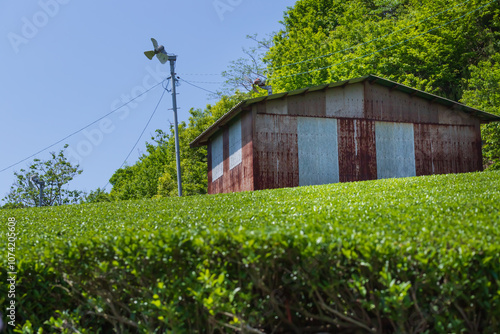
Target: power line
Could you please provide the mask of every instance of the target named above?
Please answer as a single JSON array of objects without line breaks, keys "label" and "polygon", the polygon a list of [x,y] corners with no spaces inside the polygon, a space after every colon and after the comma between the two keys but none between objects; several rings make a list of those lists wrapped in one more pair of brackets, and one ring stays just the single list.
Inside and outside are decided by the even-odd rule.
[{"label": "power line", "polygon": [[221,74],[199,73],[182,73],[177,75],[190,76],[222,76]]},{"label": "power line", "polygon": [[225,82],[221,82],[205,81],[190,81],[191,83],[206,84],[222,84]]},{"label": "power line", "polygon": [[75,135],[80,132],[93,125],[124,107],[126,106],[143,95],[147,93],[158,86],[164,82],[163,82],[158,83],[132,99],[108,113],[78,130],[68,135],[62,139],[48,146],[29,156],[7,167],[0,170],[0,174],[1,173],[35,156],[60,143]]},{"label": "power line", "polygon": [[278,77],[269,79],[271,81],[290,77],[312,73],[347,63],[360,59],[368,57],[375,54],[405,43],[443,27],[463,18],[483,8],[498,0],[493,0],[484,5],[473,10],[459,17],[445,23],[437,27],[431,29],[402,41],[389,46],[361,56],[334,64],[311,70],[293,74]]},{"label": "power line", "polygon": [[[156,112],[160,104],[167,89],[164,89],[157,104],[152,113],[144,128],[141,133],[139,137],[130,151],[123,162],[119,168],[120,169],[124,166],[130,156],[136,147],[150,123]],[[109,180],[106,185],[102,188],[104,190],[109,184]]]},{"label": "power line", "polygon": [[186,83],[199,89],[203,90],[212,94],[218,95],[222,95],[219,93],[217,93],[206,89],[198,86],[181,78],[178,79]]}]

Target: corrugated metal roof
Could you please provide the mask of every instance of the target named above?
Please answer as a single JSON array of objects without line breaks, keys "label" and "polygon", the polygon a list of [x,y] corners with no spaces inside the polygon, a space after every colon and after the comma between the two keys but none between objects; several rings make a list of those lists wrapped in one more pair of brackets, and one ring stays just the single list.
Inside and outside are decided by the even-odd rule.
[{"label": "corrugated metal roof", "polygon": [[268,100],[280,99],[289,96],[305,94],[311,92],[324,90],[330,88],[339,87],[366,81],[384,86],[415,96],[437,103],[441,104],[450,108],[467,113],[477,118],[484,123],[500,121],[500,116],[494,115],[436,95],[432,94],[406,86],[374,75],[368,75],[366,76],[333,83],[304,88],[292,91],[274,94],[246,100],[239,103],[215,122],[194,140],[190,144],[191,147],[197,147],[207,145],[209,139],[218,129],[226,124],[243,110],[257,103]]}]

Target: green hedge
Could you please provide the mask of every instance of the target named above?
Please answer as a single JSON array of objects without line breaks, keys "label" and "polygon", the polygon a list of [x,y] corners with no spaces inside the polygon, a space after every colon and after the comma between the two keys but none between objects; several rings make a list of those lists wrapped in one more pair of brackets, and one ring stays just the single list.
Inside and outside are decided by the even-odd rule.
[{"label": "green hedge", "polygon": [[[121,333],[214,333],[239,331],[249,333],[316,333],[320,332],[351,333],[500,333],[500,228],[500,172],[480,173],[383,180],[235,194],[20,210],[0,210],[0,222],[16,217],[18,236],[16,254],[18,261],[16,331],[28,333],[44,328],[44,332]],[[6,285],[0,285],[0,304],[8,303]],[[2,281],[8,270],[1,266]],[[1,263],[6,263],[6,254],[0,254]],[[7,232],[4,227],[1,234],[4,241]]]}]

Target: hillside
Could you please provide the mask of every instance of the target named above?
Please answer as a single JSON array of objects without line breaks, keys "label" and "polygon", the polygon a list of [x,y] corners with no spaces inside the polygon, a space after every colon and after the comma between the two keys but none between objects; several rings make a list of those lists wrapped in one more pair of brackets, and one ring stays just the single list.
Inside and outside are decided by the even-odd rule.
[{"label": "hillside", "polygon": [[[17,238],[14,251],[17,265],[17,325],[24,325],[28,319],[35,329],[54,316],[44,327],[55,329],[70,323],[77,328],[101,328],[105,333],[113,328],[119,332],[208,332],[212,330],[254,332],[318,331],[369,332],[445,332],[460,328],[487,333],[499,331],[500,307],[500,227],[500,172],[479,173],[382,180],[221,195],[120,202],[20,210],[0,210],[0,219],[4,224],[0,237],[7,242],[7,223],[10,217],[15,217]],[[0,304],[8,303],[6,285],[1,285]],[[7,263],[7,252],[0,254],[2,263]],[[2,265],[2,281],[8,270]]]}]

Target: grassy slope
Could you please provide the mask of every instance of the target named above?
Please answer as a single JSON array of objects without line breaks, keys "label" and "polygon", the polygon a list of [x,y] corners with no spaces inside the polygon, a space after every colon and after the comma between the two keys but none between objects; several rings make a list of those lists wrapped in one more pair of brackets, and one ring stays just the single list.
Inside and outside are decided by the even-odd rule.
[{"label": "grassy slope", "polygon": [[[95,301],[106,312],[102,292],[111,293],[116,302],[130,305],[121,311],[127,318],[133,317],[147,331],[157,327],[158,315],[171,313],[171,326],[183,327],[187,323],[202,329],[208,323],[221,323],[220,314],[235,313],[250,324],[254,321],[267,328],[275,328],[272,319],[258,319],[256,315],[266,313],[271,306],[262,303],[250,305],[257,287],[262,283],[263,294],[289,284],[291,291],[306,293],[312,289],[342,289],[359,279],[359,286],[350,288],[371,298],[364,307],[375,310],[368,315],[393,319],[408,319],[416,313],[414,305],[419,304],[424,311],[421,322],[434,327],[455,321],[458,327],[466,325],[460,314],[470,312],[473,317],[476,308],[448,313],[447,299],[462,302],[462,289],[476,289],[489,304],[481,305],[481,312],[494,306],[498,312],[497,281],[493,286],[487,281],[497,274],[500,241],[500,172],[479,173],[382,180],[210,196],[203,196],[20,210],[0,210],[0,221],[7,222],[8,217],[16,217],[19,236],[16,253],[21,275],[26,281],[26,289],[39,289],[42,283],[48,289],[37,298],[53,304],[45,299],[54,298],[53,280],[62,280],[95,297]],[[34,314],[54,314],[29,294],[20,313],[30,317]],[[173,302],[167,310],[150,302],[153,293]],[[426,293],[411,297],[409,291],[418,281]],[[190,315],[200,313],[193,305],[210,311],[191,324]],[[73,293],[67,296],[65,307],[72,308],[79,295]],[[409,331],[411,324],[403,322],[392,326],[398,330]],[[438,286],[443,282],[462,279],[446,290]],[[175,289],[151,290],[160,281]],[[478,285],[470,285],[476,274],[487,280]],[[490,313],[484,323],[490,327],[496,315]],[[435,306],[433,293],[444,295]],[[366,318],[368,326],[377,326],[377,321]],[[306,311],[300,300],[295,299],[296,307]],[[198,304],[183,304],[182,300],[197,300]],[[40,277],[37,281],[27,277],[31,272]],[[131,298],[143,302],[131,307]],[[273,281],[260,281],[272,277],[262,272],[272,272]],[[230,292],[240,290],[237,300]],[[0,233],[2,240],[6,240],[4,227]],[[118,282],[110,291],[108,282]],[[6,253],[2,252],[0,259],[4,264]],[[0,302],[4,299],[5,291],[0,291]],[[354,268],[351,273],[339,268]],[[345,308],[353,302],[345,300]],[[379,309],[383,303],[391,307]],[[344,305],[344,298],[335,305]]]},{"label": "grassy slope", "polygon": [[370,181],[243,193],[177,198],[83,205],[21,210],[0,210],[0,221],[6,222],[8,217],[16,217],[18,224],[18,251],[28,256],[32,247],[38,248],[46,242],[53,245],[56,240],[77,241],[84,236],[116,236],[123,231],[127,233],[170,229],[185,231],[194,234],[199,230],[234,231],[235,227],[246,233],[264,231],[295,230],[311,229],[320,232],[334,228],[342,234],[343,230],[361,234],[379,234],[383,231],[392,237],[402,240],[414,237],[425,239],[428,234],[438,238],[461,240],[469,244],[477,241],[498,242],[500,215],[500,172],[478,173]]}]

